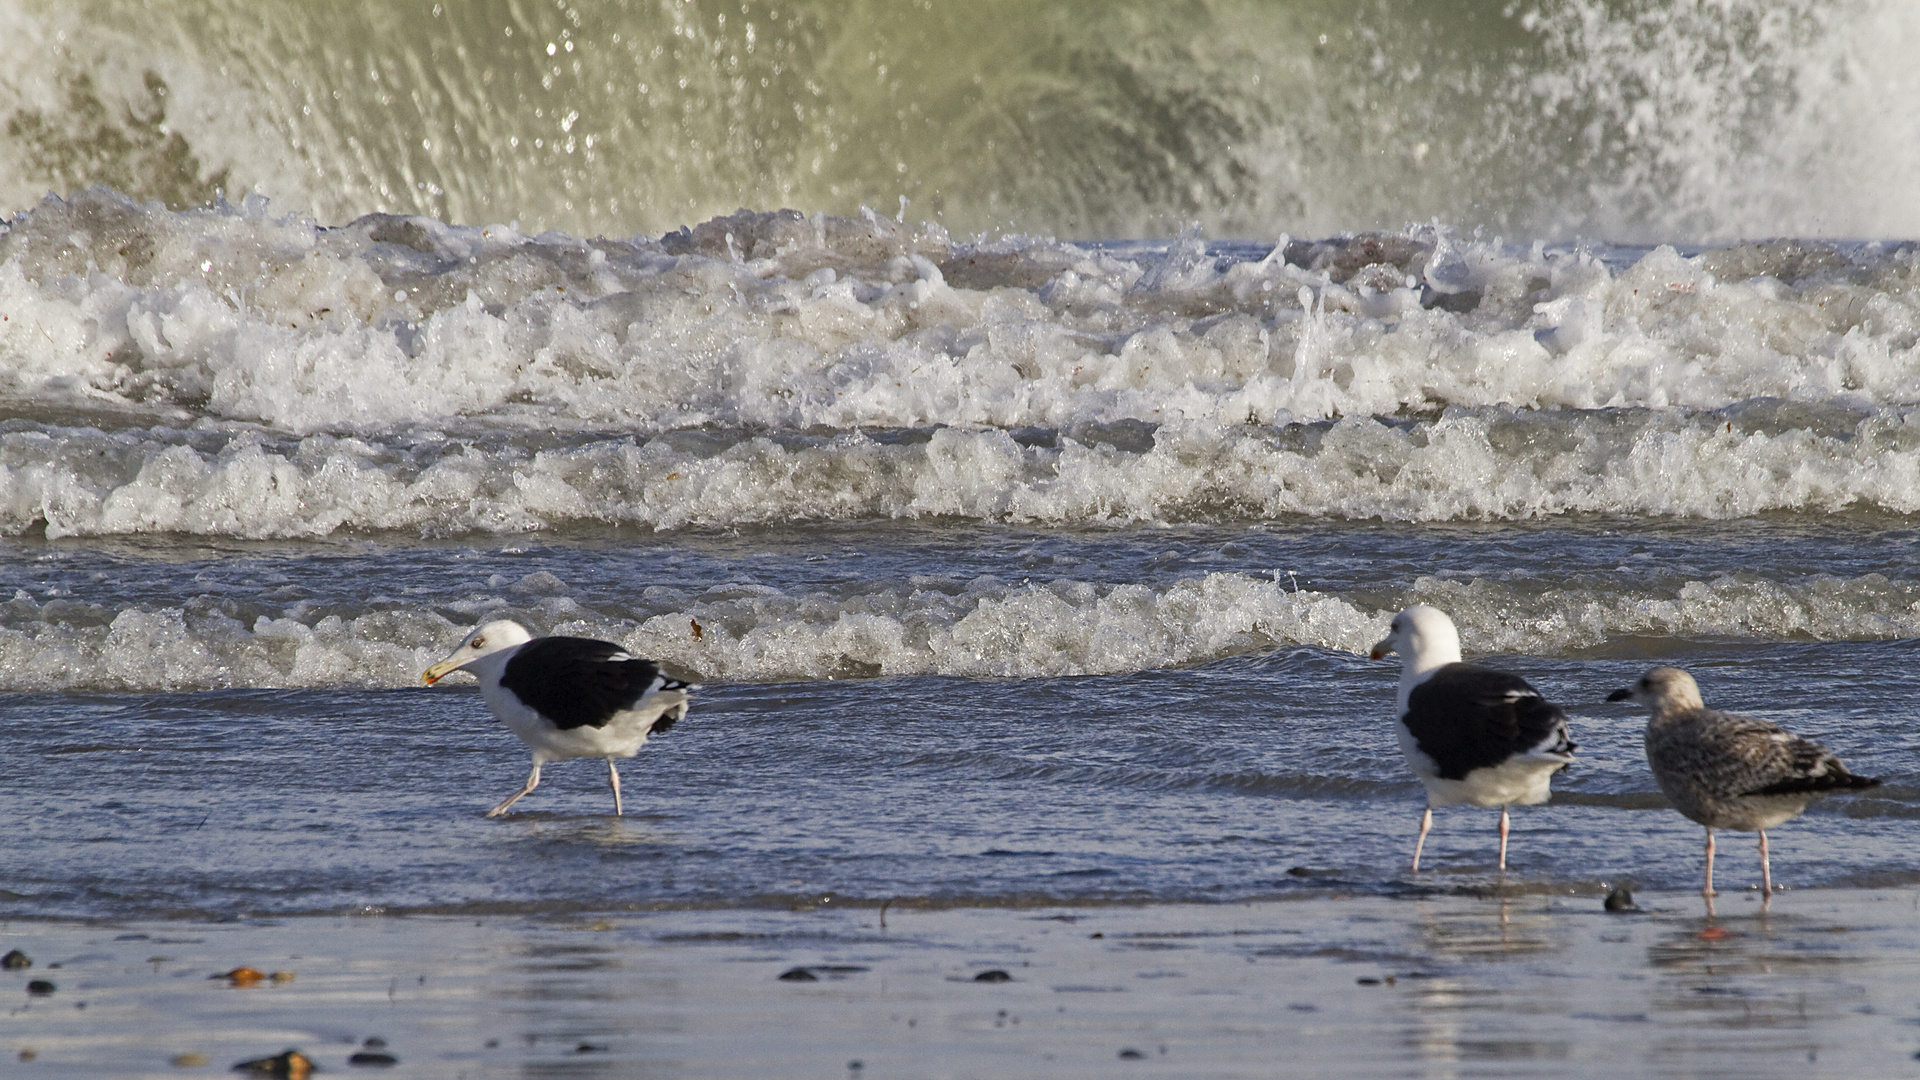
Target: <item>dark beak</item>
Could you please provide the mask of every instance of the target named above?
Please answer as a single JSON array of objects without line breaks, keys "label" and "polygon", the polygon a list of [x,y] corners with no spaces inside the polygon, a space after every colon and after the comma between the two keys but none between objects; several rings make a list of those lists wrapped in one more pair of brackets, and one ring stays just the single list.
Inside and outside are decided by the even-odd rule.
[{"label": "dark beak", "polygon": [[1634,693],[1630,688],[1621,688],[1609,694],[1606,700],[1609,702],[1613,702],[1631,699]]}]

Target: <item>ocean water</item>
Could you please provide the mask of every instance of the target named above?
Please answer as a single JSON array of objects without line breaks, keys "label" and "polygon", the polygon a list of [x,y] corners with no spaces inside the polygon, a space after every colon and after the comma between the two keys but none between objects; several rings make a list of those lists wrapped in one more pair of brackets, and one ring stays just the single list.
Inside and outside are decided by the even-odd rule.
[{"label": "ocean water", "polygon": [[[1447,4],[1420,18],[1320,4],[1030,5],[234,6],[12,5],[0,21],[0,625],[0,791],[10,820],[0,911],[11,917],[191,919],[370,912],[563,913],[683,907],[1172,901],[1493,888],[1494,810],[1442,810],[1422,878],[1404,871],[1422,799],[1390,731],[1397,664],[1364,657],[1399,607],[1432,602],[1455,616],[1468,653],[1520,672],[1573,714],[1581,756],[1548,805],[1517,810],[1511,890],[1683,889],[1697,879],[1700,829],[1665,809],[1639,754],[1642,714],[1603,698],[1657,661],[1694,670],[1710,703],[1784,721],[1886,785],[1822,804],[1773,835],[1776,879],[1791,887],[1912,885],[1920,663],[1920,258],[1912,44],[1920,19],[1899,4],[1672,5]],[[508,614],[539,631],[607,637],[704,684],[687,719],[624,767],[629,816],[615,820],[598,763],[563,763],[504,821],[478,816],[522,781],[527,756],[467,685],[415,685],[476,621]],[[1745,840],[1727,838],[1722,889],[1756,878]]]}]

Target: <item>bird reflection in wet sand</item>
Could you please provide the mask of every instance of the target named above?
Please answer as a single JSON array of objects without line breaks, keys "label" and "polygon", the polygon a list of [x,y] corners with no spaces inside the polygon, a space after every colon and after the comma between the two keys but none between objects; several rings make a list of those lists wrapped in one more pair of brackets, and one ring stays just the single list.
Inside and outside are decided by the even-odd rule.
[{"label": "bird reflection in wet sand", "polygon": [[1704,885],[1702,891],[1710,916],[1713,912],[1714,829],[1758,831],[1764,906],[1773,895],[1766,830],[1798,816],[1817,795],[1855,791],[1880,785],[1880,780],[1854,776],[1837,757],[1824,747],[1765,720],[1706,708],[1696,681],[1680,668],[1654,667],[1634,685],[1609,694],[1608,701],[1633,700],[1653,710],[1645,732],[1645,750],[1656,781],[1675,809],[1706,828]]}]

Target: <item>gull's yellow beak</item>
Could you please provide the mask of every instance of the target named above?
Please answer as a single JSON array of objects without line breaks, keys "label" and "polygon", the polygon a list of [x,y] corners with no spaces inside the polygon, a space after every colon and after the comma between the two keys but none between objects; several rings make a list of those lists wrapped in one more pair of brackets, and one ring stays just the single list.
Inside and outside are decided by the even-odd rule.
[{"label": "gull's yellow beak", "polygon": [[1385,658],[1388,653],[1392,651],[1392,642],[1390,637],[1373,645],[1370,652],[1370,658],[1377,661]]},{"label": "gull's yellow beak", "polygon": [[421,677],[423,685],[433,685],[448,674],[457,669],[461,666],[449,660],[434,665],[426,670]]}]

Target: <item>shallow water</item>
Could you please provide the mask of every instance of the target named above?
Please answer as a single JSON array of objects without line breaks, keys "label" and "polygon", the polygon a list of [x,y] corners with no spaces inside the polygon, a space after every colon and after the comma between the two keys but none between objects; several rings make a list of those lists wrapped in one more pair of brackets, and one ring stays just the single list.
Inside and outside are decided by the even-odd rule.
[{"label": "shallow water", "polygon": [[[1227,900],[1311,892],[1402,893],[1491,887],[1494,811],[1443,809],[1422,877],[1404,870],[1422,796],[1400,762],[1388,726],[1396,669],[1333,648],[1267,642],[1179,668],[1005,679],[931,675],[709,684],[686,721],[623,766],[629,816],[615,820],[598,762],[551,765],[541,788],[504,821],[477,816],[520,781],[528,759],[470,688],[20,692],[0,700],[13,751],[0,767],[16,811],[5,906],[14,916],[189,918],[364,912],[551,913],[904,900],[942,905],[1111,900]],[[1795,887],[1916,882],[1906,843],[1917,805],[1906,702],[1917,690],[1909,642],[1765,642],[1726,640],[1657,644],[1657,656],[1687,662],[1718,702],[1775,717],[1840,750],[1858,772],[1888,780],[1868,795],[1825,802],[1773,834],[1775,878]],[[1593,894],[1619,882],[1678,889],[1698,879],[1701,830],[1665,809],[1639,754],[1640,715],[1601,699],[1647,666],[1650,643],[1636,638],[1582,658],[1501,657],[1570,707],[1582,761],[1557,781],[1554,805],[1517,810],[1511,888]],[[1729,835],[1723,844],[1721,884],[1736,890],[1758,875],[1748,845]]]}]

